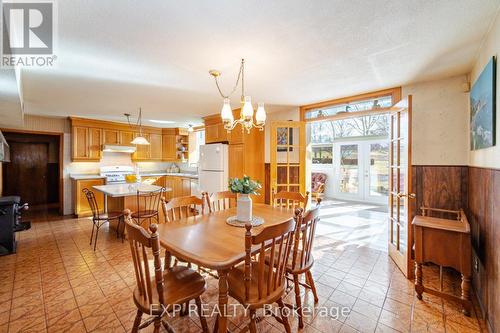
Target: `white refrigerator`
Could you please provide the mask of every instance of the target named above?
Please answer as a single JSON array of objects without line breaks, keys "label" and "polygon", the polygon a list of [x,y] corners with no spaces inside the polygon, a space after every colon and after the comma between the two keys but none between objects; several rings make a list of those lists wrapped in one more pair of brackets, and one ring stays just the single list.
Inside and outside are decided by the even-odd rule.
[{"label": "white refrigerator", "polygon": [[204,191],[210,194],[216,192],[228,190],[228,170],[229,166],[228,155],[228,144],[207,144],[200,146],[199,173],[199,185],[200,191]]}]

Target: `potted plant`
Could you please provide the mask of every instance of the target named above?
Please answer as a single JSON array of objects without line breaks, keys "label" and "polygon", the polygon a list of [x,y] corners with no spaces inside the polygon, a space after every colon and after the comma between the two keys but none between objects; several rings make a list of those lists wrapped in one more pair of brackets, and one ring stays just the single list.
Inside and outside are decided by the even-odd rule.
[{"label": "potted plant", "polygon": [[231,178],[229,181],[229,189],[234,193],[238,193],[237,206],[237,220],[241,222],[250,222],[252,219],[252,200],[249,196],[250,193],[256,195],[260,194],[256,191],[262,188],[261,184],[257,181],[251,180],[249,176],[244,175],[244,177],[240,179],[238,178]]}]

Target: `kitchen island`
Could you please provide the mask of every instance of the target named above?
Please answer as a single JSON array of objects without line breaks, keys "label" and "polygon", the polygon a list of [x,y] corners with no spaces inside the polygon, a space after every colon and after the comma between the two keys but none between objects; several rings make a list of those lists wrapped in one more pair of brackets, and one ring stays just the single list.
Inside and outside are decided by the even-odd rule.
[{"label": "kitchen island", "polygon": [[[105,212],[110,211],[121,211],[128,209],[134,212],[139,209],[143,209],[143,200],[139,201],[137,197],[138,191],[142,193],[153,192],[162,189],[162,186],[140,183],[135,183],[133,184],[117,184],[99,185],[93,186],[94,189],[104,194],[104,208]],[[164,214],[160,203],[158,207],[159,215],[159,223],[164,222]],[[110,228],[111,228],[116,230],[117,225],[117,221],[110,221]],[[163,188],[164,193],[160,196],[164,197],[166,192],[171,192],[172,188]]]}]

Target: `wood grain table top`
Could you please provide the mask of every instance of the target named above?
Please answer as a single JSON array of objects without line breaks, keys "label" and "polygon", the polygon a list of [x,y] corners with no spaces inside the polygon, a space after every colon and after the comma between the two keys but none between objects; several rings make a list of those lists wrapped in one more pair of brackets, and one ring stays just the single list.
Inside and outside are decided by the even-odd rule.
[{"label": "wood grain table top", "polygon": [[[171,254],[182,259],[209,269],[220,270],[229,269],[245,259],[245,228],[231,226],[226,223],[228,217],[236,215],[236,207],[209,214],[186,218],[173,222],[160,224],[158,230],[161,246],[169,250]],[[259,204],[253,204],[253,215],[264,218],[264,225],[252,229],[256,232],[267,226],[282,223],[295,216],[293,210],[284,208],[275,208],[269,205]]]}]

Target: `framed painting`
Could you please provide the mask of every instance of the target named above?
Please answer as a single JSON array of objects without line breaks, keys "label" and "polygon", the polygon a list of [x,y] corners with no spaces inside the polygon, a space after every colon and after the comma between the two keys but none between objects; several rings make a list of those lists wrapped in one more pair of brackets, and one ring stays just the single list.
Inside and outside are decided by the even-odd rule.
[{"label": "framed painting", "polygon": [[[277,128],[277,150],[278,152],[282,152],[287,151],[287,147],[280,147],[280,145],[289,145],[293,144],[293,128],[283,127],[281,128]],[[293,151],[293,147],[288,147],[288,151]]]},{"label": "framed painting", "polygon": [[496,58],[492,57],[475,82],[470,93],[470,146],[471,150],[476,150],[491,147],[496,144],[496,75]]}]

